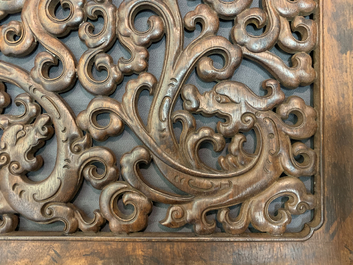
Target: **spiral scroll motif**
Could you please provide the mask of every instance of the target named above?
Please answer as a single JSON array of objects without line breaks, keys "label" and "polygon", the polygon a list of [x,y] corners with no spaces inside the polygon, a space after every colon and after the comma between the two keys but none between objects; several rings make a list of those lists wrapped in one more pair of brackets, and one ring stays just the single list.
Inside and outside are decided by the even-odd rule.
[{"label": "spiral scroll motif", "polygon": [[[13,3],[0,0],[0,19],[21,11],[21,20],[0,25],[0,52],[9,57],[25,57],[41,45],[47,50],[37,54],[30,73],[17,66],[0,61],[0,113],[10,105],[11,99],[5,84],[10,82],[25,91],[16,97],[15,104],[24,106],[25,112],[18,116],[5,113],[0,116],[0,128],[3,132],[0,145],[0,233],[7,233],[16,229],[19,215],[38,223],[64,222],[66,234],[81,231],[98,232],[107,220],[113,233],[129,233],[138,232],[146,228],[154,202],[169,204],[166,218],[159,223],[170,228],[178,228],[191,223],[195,233],[205,235],[214,233],[217,221],[206,218],[208,212],[217,210],[217,218],[224,232],[233,235],[247,234],[250,223],[258,231],[284,237],[292,215],[299,215],[309,210],[320,213],[320,192],[310,193],[299,177],[318,175],[318,146],[313,149],[301,142],[319,133],[319,109],[307,105],[302,98],[295,96],[286,97],[283,88],[292,89],[313,84],[317,77],[310,54],[318,45],[317,21],[308,16],[316,13],[317,5],[314,0],[262,0],[261,8],[251,8],[252,0],[236,1],[205,0],[182,18],[177,0],[124,0],[118,7],[110,0],[27,0]],[[245,58],[263,67],[273,79],[263,80],[264,96],[259,96],[243,83],[230,80]],[[107,147],[93,146],[93,140],[105,141],[121,134],[128,126],[141,141],[141,145],[124,154],[118,162],[114,152]],[[57,157],[54,169],[43,181],[35,182],[28,179],[27,173],[40,169],[44,159],[35,153],[54,135],[57,141]],[[91,221],[72,201],[84,180],[100,191],[99,208]],[[95,96],[84,110],[76,117],[70,107],[58,94],[71,90],[77,81],[90,93]],[[155,164],[164,178],[184,194],[176,194],[151,186],[139,169],[141,164]],[[165,59],[161,75],[158,79],[148,71],[149,46],[165,37],[166,42]],[[216,153],[227,148],[226,155],[218,157],[219,168],[215,169],[204,163],[199,154],[200,145],[206,141],[211,142]],[[78,61],[61,39],[76,30],[86,50]],[[153,97],[146,125],[141,119],[137,104],[140,93],[147,89]],[[204,82],[217,82],[211,90],[202,93],[195,85],[186,82],[194,69]],[[133,24],[138,13],[145,10],[156,13],[148,19],[148,30],[140,33]],[[207,117],[217,116],[222,119],[215,128],[197,126],[194,114],[201,114]],[[257,138],[256,151],[251,154],[244,150],[245,132],[254,130]],[[108,52],[118,41],[130,54],[130,58],[120,58],[116,63]],[[269,203],[280,197],[290,198],[275,216],[269,214]],[[230,32],[230,40],[219,35],[220,20],[234,20],[234,25]],[[138,75],[127,83],[121,101],[111,96],[127,75]],[[189,45],[184,45],[184,30],[195,31],[197,23],[201,24],[201,32]],[[291,56],[291,64],[287,64],[271,50],[276,46]],[[93,67],[106,70],[108,76],[103,80],[96,80],[92,73]],[[54,78],[50,76],[49,69],[60,61],[63,67],[60,74]],[[131,214],[125,214],[118,206],[119,199],[135,208]],[[105,127],[97,123],[97,115],[108,113],[111,121]],[[70,12],[65,19],[58,19],[55,14],[58,4]],[[97,34],[91,21],[100,17],[104,20],[104,27]],[[223,56],[224,64],[221,68],[214,67],[211,55]],[[313,220],[298,237],[310,235],[317,224]],[[251,24],[264,31],[258,36],[251,35],[246,29]],[[242,205],[236,219],[230,216],[230,206]],[[182,133],[177,137],[173,130],[173,123],[182,123]],[[290,125],[285,121],[291,113],[297,117],[296,124]],[[183,109],[174,109],[179,96],[183,101]],[[104,166],[103,173],[98,173],[96,161]],[[294,32],[301,34],[299,39],[294,36]]]}]

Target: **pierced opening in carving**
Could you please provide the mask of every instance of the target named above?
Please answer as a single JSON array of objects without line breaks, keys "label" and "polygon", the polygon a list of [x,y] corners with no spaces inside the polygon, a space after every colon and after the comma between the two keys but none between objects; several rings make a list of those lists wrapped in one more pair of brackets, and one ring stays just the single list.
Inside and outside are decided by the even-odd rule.
[{"label": "pierced opening in carving", "polygon": [[[267,237],[276,240],[283,238],[305,238],[318,226],[320,209],[318,171],[320,147],[315,137],[320,133],[319,111],[312,85],[318,77],[313,65],[313,53],[318,43],[317,23],[310,14],[317,12],[312,0],[297,1],[220,1],[216,0],[194,1],[98,1],[49,1],[28,0],[22,12],[21,21],[11,23],[11,17],[2,20],[0,43],[0,81],[7,83],[7,89],[0,84],[0,103],[3,113],[0,117],[0,124],[3,128],[0,150],[0,215],[0,234],[15,230],[40,230],[40,224],[49,223],[43,230],[65,229],[64,233],[111,231],[114,235],[138,232],[187,232],[205,236],[222,233],[234,239]],[[26,103],[22,117],[10,116],[21,113],[8,106],[16,96]],[[58,220],[66,224],[57,226]],[[44,168],[40,156],[44,157]]]},{"label": "pierced opening in carving", "polygon": [[143,10],[136,13],[134,15],[134,26],[135,30],[141,32],[141,33],[146,32],[150,29],[151,25],[150,24],[150,20],[149,20],[151,16],[157,16],[155,15],[157,14],[150,10]]},{"label": "pierced opening in carving", "polygon": [[50,5],[49,6],[49,10],[54,10],[54,11],[51,15],[57,19],[63,21],[65,21],[70,15],[70,6],[68,2],[64,2],[62,6],[60,2],[61,1],[51,1]]}]

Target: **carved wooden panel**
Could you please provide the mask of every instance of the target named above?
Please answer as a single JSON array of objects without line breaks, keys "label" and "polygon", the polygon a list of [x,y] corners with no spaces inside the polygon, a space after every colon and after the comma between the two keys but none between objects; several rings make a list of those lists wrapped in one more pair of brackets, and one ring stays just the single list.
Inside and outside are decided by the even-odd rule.
[{"label": "carved wooden panel", "polygon": [[[0,61],[1,111],[10,106],[11,101],[5,83],[12,83],[24,91],[14,99],[15,104],[24,106],[24,113],[16,116],[5,113],[0,116],[0,126],[3,131],[0,149],[0,213],[2,220],[0,231],[2,239],[43,236],[55,234],[17,232],[18,216],[43,224],[60,221],[65,223],[64,238],[83,236],[136,237],[180,237],[186,241],[196,234],[220,240],[297,240],[309,238],[322,221],[322,183],[320,175],[321,141],[321,101],[319,67],[318,3],[313,0],[262,0],[260,7],[250,7],[252,0],[237,0],[230,2],[215,0],[205,0],[184,16],[180,14],[177,0],[125,0],[116,4],[109,0],[20,0],[16,1],[0,1],[0,19],[21,11],[21,21],[12,21],[0,27],[0,52],[9,57],[26,57],[41,45],[47,50],[36,54],[31,72],[23,71],[20,66]],[[252,88],[240,82],[230,80],[245,58],[265,69],[272,78],[263,81],[264,96],[257,95]],[[169,209],[161,224],[172,229],[192,224],[194,233],[178,235],[173,233],[135,234],[146,229],[154,203],[169,204]],[[52,137],[56,137],[57,146],[56,162],[52,173],[41,181],[32,181],[26,174],[40,169],[44,159],[35,153]],[[99,209],[94,212],[94,219],[89,218],[72,201],[79,191],[83,181],[100,190]],[[94,141],[119,141],[119,136],[128,126],[143,144],[132,148],[118,160],[112,149],[94,144]],[[60,94],[73,88],[77,82],[95,96],[82,112],[76,116]],[[142,164],[154,164],[165,179],[183,193],[177,194],[150,185],[144,178],[140,168]],[[159,79],[148,71],[149,46],[163,38],[166,42],[163,69]],[[226,155],[218,156],[218,168],[211,167],[199,156],[199,147],[206,141],[211,142],[216,153],[227,149]],[[77,62],[71,51],[61,40],[73,31],[78,31],[79,39],[87,48]],[[300,233],[285,232],[294,215],[300,215],[311,210],[313,216]],[[142,121],[138,106],[139,94],[147,89],[153,97],[146,124]],[[299,96],[288,96],[283,92],[312,84],[314,106],[309,105]],[[134,22],[138,12],[151,9],[155,14],[148,19],[148,30],[143,32],[136,29]],[[188,83],[188,78],[194,69],[201,80],[215,84],[212,89],[202,93],[197,86]],[[130,58],[120,58],[116,64],[108,52],[117,43],[122,44],[130,54]],[[220,118],[216,128],[196,125],[195,114]],[[251,130],[256,132],[256,149],[253,154],[244,150],[245,133]],[[235,21],[228,38],[218,35],[220,20]],[[184,45],[184,30],[194,31],[198,22],[202,28],[201,32],[189,45]],[[274,217],[268,210],[270,203],[279,197],[289,198]],[[292,58],[289,65],[273,52],[275,45]],[[61,61],[62,71],[55,79],[49,75],[50,67]],[[222,233],[215,233],[216,221],[206,217],[209,211],[217,211],[216,219],[221,224]],[[56,9],[59,4],[71,12],[63,19],[56,17]],[[104,80],[94,78],[93,68],[106,70],[108,76]],[[225,64],[217,69],[213,64],[211,55],[221,55]],[[128,215],[118,207],[118,199],[135,209]],[[109,113],[109,124],[102,126],[96,119],[102,113]],[[104,26],[98,33],[91,22],[103,16]],[[311,177],[313,185],[312,191],[308,191],[300,177]],[[249,24],[263,30],[260,35],[252,35],[246,30]],[[181,136],[175,134],[172,125],[176,123],[182,123]],[[230,207],[240,206],[239,214],[234,218],[230,216]],[[118,89],[125,91],[122,99],[118,100],[111,96]],[[174,105],[181,96],[184,108],[176,110]],[[112,233],[103,233],[99,230],[107,222]],[[297,117],[294,124],[285,123],[291,113]],[[120,86],[125,78],[137,73],[124,87]],[[96,162],[104,164],[104,172],[97,172]],[[314,138],[312,147],[302,142]],[[77,233],[77,231],[98,233]]]}]

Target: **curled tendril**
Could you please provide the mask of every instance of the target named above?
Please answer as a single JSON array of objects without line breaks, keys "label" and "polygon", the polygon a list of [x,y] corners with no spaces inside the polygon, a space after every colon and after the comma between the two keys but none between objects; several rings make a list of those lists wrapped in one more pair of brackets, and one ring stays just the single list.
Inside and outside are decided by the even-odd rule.
[{"label": "curled tendril", "polygon": [[[79,114],[77,118],[77,122],[79,127],[84,130],[89,132],[92,137],[97,140],[102,141],[106,140],[109,136],[116,136],[120,134],[124,129],[124,125],[122,121],[118,115],[111,111],[107,107],[102,109],[101,101],[107,102],[105,100],[110,98],[96,98],[91,101],[87,109]],[[108,111],[110,120],[109,124],[105,126],[101,126],[97,123],[96,118],[99,114],[103,113],[107,113]],[[109,100],[114,101],[113,98]]]},{"label": "curled tendril", "polygon": [[[307,210],[313,209],[316,204],[315,196],[307,192],[306,188],[303,183],[299,179],[287,177],[279,180],[271,187],[254,198],[250,209],[251,223],[256,229],[276,235],[280,235],[284,233],[287,225],[291,222],[291,214],[301,214]],[[278,215],[272,218],[268,212],[268,208],[271,202],[277,198],[287,196],[290,198],[285,204],[284,209],[278,210]]]},{"label": "curled tendril", "polygon": [[[279,180],[267,189],[254,197],[244,202],[241,207],[240,212],[236,219],[229,218],[229,209],[227,208],[221,209],[218,213],[218,218],[226,232],[233,234],[239,234],[243,233],[251,222],[254,227],[260,231],[269,233],[275,235],[280,235],[284,233],[288,224],[291,222],[291,215],[303,214],[305,211],[313,209],[316,205],[315,196],[307,192],[304,184],[298,178],[284,177]],[[277,216],[271,216],[268,211],[270,203],[277,198],[286,196],[290,198],[285,204],[284,208],[278,210]]]},{"label": "curled tendril", "polygon": [[[83,20],[85,15],[83,10],[84,0],[50,0],[48,1],[44,0],[39,1],[39,8],[38,12],[40,21],[46,31],[56,36],[61,37],[65,36],[72,30],[77,28]],[[58,19],[55,15],[55,10],[59,2],[63,9],[69,9],[70,11],[69,15],[63,19]]]},{"label": "curled tendril", "polygon": [[67,57],[62,57],[60,58],[63,63],[63,71],[58,77],[54,78],[49,78],[49,69],[53,66],[57,66],[59,62],[57,57],[47,52],[42,52],[37,55],[35,59],[35,64],[31,71],[31,75],[33,79],[37,82],[41,84],[49,91],[59,92],[63,92],[71,89],[74,83],[76,76],[75,67],[74,69],[75,64],[73,55],[67,50]]},{"label": "curled tendril", "polygon": [[151,73],[144,73],[139,74],[138,79],[131,80],[127,83],[126,87],[126,91],[123,96],[122,101],[125,113],[129,120],[143,128],[144,126],[137,111],[138,110],[137,105],[140,93],[144,90],[148,90],[151,96],[155,91],[157,84],[157,80]]},{"label": "curled tendril", "polygon": [[305,53],[297,53],[291,57],[292,66],[289,67],[277,56],[268,51],[260,53],[253,53],[245,48],[243,48],[244,57],[248,58],[258,63],[267,69],[272,76],[277,80],[284,86],[290,89],[294,89],[300,86],[306,86],[312,84],[315,80],[317,76],[315,69],[312,66],[312,59],[310,55]]},{"label": "curled tendril", "polygon": [[[254,8],[248,9],[243,12],[236,17],[235,24],[231,32],[231,35],[233,42],[245,47],[252,52],[256,53],[263,52],[270,49],[275,45],[277,40],[280,33],[280,18],[278,14],[274,8],[271,1],[264,1],[264,8],[266,12],[259,8]],[[265,32],[260,36],[253,36],[249,34],[246,30],[246,26],[250,24],[254,24],[258,29],[260,29],[266,26]]]},{"label": "curled tendril", "polygon": [[[156,78],[152,74],[146,73],[141,73],[137,79],[129,81],[126,86],[126,91],[123,96],[121,103],[114,99],[107,97],[97,97],[90,102],[86,110],[80,113],[77,118],[78,126],[84,130],[89,131],[93,138],[97,140],[102,141],[111,136],[119,135],[123,131],[124,125],[123,121],[131,127],[136,128],[143,128],[144,126],[137,111],[137,102],[140,92],[145,89],[149,90],[152,94],[157,82]],[[110,113],[110,120],[109,124],[105,126],[101,126],[96,122],[96,116],[102,113]]]},{"label": "curled tendril", "polygon": [[184,148],[185,148],[185,152],[186,158],[191,165],[196,169],[202,170],[202,168],[206,168],[210,171],[214,170],[200,161],[198,153],[201,143],[205,141],[209,141],[213,144],[213,148],[215,152],[219,152],[223,150],[225,146],[225,138],[220,134],[214,132],[211,128],[207,127],[203,127],[196,131],[189,134],[186,140]]},{"label": "curled tendril", "polygon": [[279,121],[279,125],[283,131],[287,134],[293,139],[300,140],[305,139],[312,136],[315,132],[318,126],[316,121],[317,113],[315,109],[305,104],[304,100],[296,96],[291,96],[282,104],[275,110],[279,117],[284,120],[288,118],[291,113],[295,114],[298,120],[297,123],[291,126],[286,124],[282,121],[283,122]]},{"label": "curled tendril", "polygon": [[[289,23],[285,18],[281,18],[281,31],[279,36],[278,43],[279,47],[286,52],[290,53],[303,52],[309,53],[315,48],[318,41],[317,27],[317,23],[313,20],[302,17],[297,16],[291,23],[291,29]],[[301,36],[301,40],[294,39],[292,32],[299,32]]]},{"label": "curled tendril", "polygon": [[210,34],[212,35],[216,34],[219,28],[219,20],[217,14],[211,9],[205,5],[201,4],[199,5],[198,5],[194,11],[192,11],[188,12],[184,18],[184,24],[186,28],[190,31],[194,31],[196,28],[196,23],[200,23],[202,26],[202,30],[201,34],[197,37],[198,39],[202,38],[202,37]]},{"label": "curled tendril", "polygon": [[172,116],[172,119],[174,123],[178,122],[179,120],[182,124],[182,130],[179,141],[179,144],[181,148],[185,146],[186,145],[186,141],[189,134],[195,131],[196,127],[196,121],[193,115],[187,111],[185,110],[178,110],[180,111],[175,111]]},{"label": "curled tendril", "polygon": [[250,223],[250,219],[248,215],[249,210],[249,206],[251,205],[250,201],[245,201],[241,206],[240,211],[237,217],[235,218],[231,218],[230,215],[230,209],[228,208],[224,208],[219,210],[217,214],[217,220],[221,223],[223,228],[227,233],[237,235],[242,234],[248,227]]},{"label": "curled tendril", "polygon": [[[97,189],[101,189],[110,183],[116,181],[119,175],[118,169],[115,164],[116,164],[116,159],[113,153],[109,149],[101,147],[92,147],[86,151],[81,154],[79,159],[81,166],[83,175],[86,180],[90,182],[93,187]],[[101,175],[97,171],[97,167],[92,163],[98,162],[104,165],[104,171]]]},{"label": "curled tendril", "polygon": [[105,25],[101,31],[95,34],[93,33],[95,28],[93,24],[89,22],[85,22],[80,25],[78,33],[81,40],[85,42],[86,46],[89,48],[95,48],[99,47],[103,48],[102,46],[106,47],[110,47],[114,42],[116,38],[116,24],[112,22],[116,19],[116,8],[110,0],[106,0],[104,1],[92,1],[86,2],[84,7],[85,13],[89,19],[93,20],[97,20],[99,16],[103,17]]},{"label": "curled tendril", "polygon": [[[78,163],[80,166],[80,171],[86,180],[91,183],[92,186],[97,189],[101,189],[105,186],[114,181],[118,179],[119,172],[116,166],[116,160],[115,156],[112,151],[107,148],[101,147],[92,147],[92,138],[88,132],[84,137],[78,139],[72,143],[71,148],[72,152],[79,155],[78,159]],[[92,163],[97,163],[97,162],[102,164],[104,167],[104,171],[101,175],[97,171],[97,167]]]},{"label": "curled tendril", "polygon": [[[24,170],[19,162],[15,161],[14,161],[10,163],[9,168],[10,172],[15,175],[17,174],[21,174]],[[41,165],[43,164],[43,160],[39,158],[38,160]]]},{"label": "curled tendril", "polygon": [[148,165],[151,161],[151,155],[149,151],[145,148],[140,146],[134,148],[131,152],[127,153],[122,157],[120,162],[121,166],[121,174],[125,181],[126,181],[133,187],[140,191],[148,198],[153,201],[164,201],[165,203],[169,203],[184,202],[192,200],[192,196],[182,196],[165,192],[144,182],[140,172],[139,171],[139,164],[143,163]]},{"label": "curled tendril", "polygon": [[10,160],[9,155],[6,153],[0,153],[0,166],[3,166],[7,164]]},{"label": "curled tendril", "polygon": [[[189,219],[192,214],[192,209],[186,207],[182,205],[173,205],[168,208],[168,211],[165,219],[160,222],[163,225],[170,228],[177,228],[182,226],[193,221]],[[216,229],[216,224],[215,220],[207,220],[206,215],[207,211],[201,211],[198,222],[194,222],[194,231],[198,234],[210,234]]]},{"label": "curled tendril", "polygon": [[144,32],[140,32],[135,29],[133,22],[139,11],[143,9],[149,9],[155,11],[160,15],[166,17],[173,17],[171,12],[163,1],[158,0],[146,3],[144,0],[140,0],[136,1],[125,1],[119,6],[118,13],[119,22],[117,22],[119,34],[119,40],[127,49],[131,55],[130,59],[121,58],[118,63],[119,69],[125,74],[139,73],[146,69],[148,57],[147,47],[153,43],[158,41],[164,36],[164,24],[162,19],[158,16],[152,16],[148,19],[149,29]]},{"label": "curled tendril", "polygon": [[[114,92],[116,85],[120,83],[123,79],[123,75],[118,67],[114,63],[112,57],[105,52],[115,43],[116,37],[116,8],[110,0],[103,1],[90,1],[85,4],[85,10],[88,17],[93,20],[98,19],[98,16],[102,16],[104,20],[104,28],[98,33],[93,35],[94,26],[89,22],[82,23],[79,29],[79,36],[89,49],[82,55],[79,62],[77,71],[79,79],[84,88],[92,94],[103,95],[108,95]],[[107,77],[101,81],[94,79],[92,73],[92,67],[96,67],[99,71],[106,70],[107,72]]]},{"label": "curled tendril", "polygon": [[75,206],[69,203],[68,204],[55,202],[44,205],[42,211],[47,220],[43,223],[50,223],[54,222],[59,221],[63,222],[65,226],[64,229],[64,233],[68,234],[73,233],[80,229],[85,232],[98,232],[100,228],[105,222],[105,221],[102,215],[98,210],[94,211],[94,218],[90,221],[86,221],[87,217]]},{"label": "curled tendril", "polygon": [[218,159],[219,164],[223,170],[227,171],[231,171],[233,169],[243,168],[250,164],[256,157],[257,153],[258,150],[255,151],[255,154],[249,154],[243,150],[243,145],[245,141],[246,143],[246,139],[245,135],[241,134],[236,134],[232,139],[232,140],[228,147],[228,153],[225,157],[221,155]]},{"label": "curled tendril", "polygon": [[[174,76],[180,75],[180,73],[187,74],[188,69],[182,69],[186,66],[190,67],[194,64],[196,64],[196,69],[199,77],[206,82],[218,81],[230,78],[233,74],[236,68],[240,65],[242,58],[242,52],[238,45],[233,45],[226,39],[216,35],[219,28],[219,20],[215,11],[214,11],[208,6],[200,3],[195,10],[190,12],[185,16],[184,21],[185,27],[190,30],[195,30],[195,23],[197,22],[202,24],[202,30],[200,35],[184,50],[176,63],[174,71]],[[225,62],[223,67],[220,69],[214,68],[212,59],[207,56],[217,54],[223,57]],[[213,44],[217,42],[217,46]]]},{"label": "curled tendril", "polygon": [[25,109],[23,113],[19,115],[15,115],[5,114],[0,116],[0,128],[4,130],[5,129],[10,125],[16,123],[22,123],[26,124],[30,123],[37,117],[41,110],[41,107],[26,93],[22,93],[24,94],[19,94],[15,99],[15,104],[18,106],[23,105]]},{"label": "curled tendril", "polygon": [[[150,200],[144,195],[139,191],[133,188],[129,185],[123,182],[114,182],[105,187],[102,191],[100,198],[100,208],[104,217],[109,221],[109,226],[111,231],[118,233],[126,233],[137,232],[143,229],[147,226],[147,218],[152,209],[152,204]],[[117,205],[117,201],[121,195],[123,202],[126,205],[131,204],[134,208],[134,212],[129,215],[127,215],[121,212]]]},{"label": "curled tendril", "polygon": [[169,207],[168,212],[166,216],[166,218],[159,222],[163,225],[172,228],[177,228],[183,226],[188,223],[186,216],[185,210],[182,206],[176,205]]},{"label": "curled tendril", "polygon": [[[81,23],[83,19],[83,14],[81,11],[82,2],[74,0],[72,1],[68,0],[63,2],[66,5],[70,4],[72,15],[63,20],[58,20],[52,16],[54,12],[55,6],[47,6],[53,3],[57,3],[57,0],[48,1],[44,0],[29,0],[24,5],[22,15],[22,21],[27,25],[34,36],[48,51],[37,54],[34,66],[31,71],[31,76],[33,80],[40,84],[48,91],[63,92],[71,89],[75,82],[76,78],[76,63],[75,58],[71,51],[58,39],[54,35],[62,36],[66,34]],[[58,60],[62,61],[63,69],[60,75],[54,78],[49,77],[49,71],[50,67],[58,64]],[[49,28],[45,29],[47,25]]]},{"label": "curled tendril", "polygon": [[[317,155],[315,151],[308,147],[304,143],[298,142],[291,146],[287,145],[286,147],[286,151],[282,153],[281,163],[284,169],[284,172],[289,176],[299,177],[302,176],[311,176],[316,173]],[[296,161],[295,157],[302,156],[304,161],[300,162]]]},{"label": "curled tendril", "polygon": [[17,228],[19,220],[18,221],[18,216],[14,214],[6,214],[2,215],[2,222],[0,219],[0,234],[7,233],[14,231]]},{"label": "curled tendril", "polygon": [[27,24],[19,21],[12,21],[7,24],[0,27],[0,50],[4,55],[14,57],[22,57],[26,56],[32,52],[36,48],[37,44],[34,37]]},{"label": "curled tendril", "polygon": [[92,146],[92,139],[89,133],[84,136],[85,137],[79,138],[71,144],[71,149],[73,153],[78,154],[85,150],[86,150]]},{"label": "curled tendril", "polygon": [[68,234],[76,232],[78,228],[78,221],[75,217],[75,214],[73,210],[65,204],[61,203],[52,203],[45,206],[43,211],[43,215],[47,218],[49,223],[59,221],[63,222],[65,226],[64,227],[64,232]]}]

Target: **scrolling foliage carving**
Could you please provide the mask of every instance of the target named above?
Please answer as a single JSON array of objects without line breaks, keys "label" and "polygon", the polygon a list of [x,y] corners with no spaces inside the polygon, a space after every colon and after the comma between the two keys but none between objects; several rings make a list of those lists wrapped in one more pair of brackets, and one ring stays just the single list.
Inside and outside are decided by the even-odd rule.
[{"label": "scrolling foliage carving", "polygon": [[[292,216],[321,208],[319,195],[308,191],[299,177],[318,174],[318,152],[299,141],[312,137],[318,131],[318,111],[296,96],[286,97],[281,87],[291,89],[312,84],[317,78],[310,54],[318,44],[317,22],[307,16],[316,13],[317,3],[313,0],[262,0],[262,8],[249,8],[253,0],[235,0],[231,2],[216,0],[206,0],[182,18],[176,0],[125,0],[117,7],[109,0],[20,0],[15,1],[0,1],[0,18],[21,11],[21,22],[13,21],[0,27],[0,51],[7,56],[21,57],[30,54],[40,43],[47,51],[36,55],[33,68],[29,73],[12,64],[0,62],[0,109],[6,108],[11,100],[4,83],[12,83],[24,90],[14,101],[25,106],[25,113],[18,116],[4,114],[0,116],[0,126],[3,131],[0,148],[0,214],[2,218],[0,233],[7,233],[16,229],[19,215],[39,223],[65,222],[65,233],[72,233],[78,230],[98,232],[103,224],[108,220],[110,230],[117,233],[139,232],[145,228],[154,202],[170,204],[167,215],[160,223],[173,229],[192,223],[195,233],[202,235],[213,234],[217,222],[206,218],[207,211],[216,210],[218,220],[227,234],[242,235],[250,224],[259,231],[283,236]],[[229,80],[244,58],[251,60],[265,68],[273,78],[263,82],[263,89],[267,91],[266,96],[258,96],[244,84]],[[126,125],[139,137],[143,144],[134,148],[117,161],[113,152],[107,148],[92,146],[92,139],[103,141],[122,133]],[[87,181],[95,188],[101,190],[99,210],[95,211],[93,220],[89,220],[71,201],[80,188],[82,181]],[[33,182],[25,175],[42,167],[43,159],[36,153],[53,134],[57,141],[57,155],[55,167],[50,175],[42,182]],[[59,94],[72,88],[77,78],[85,89],[96,96],[76,118]],[[147,164],[154,163],[169,182],[182,191],[185,195],[173,194],[147,184],[139,169],[141,163]],[[166,52],[163,70],[159,80],[148,71],[148,46],[166,36]],[[198,150],[204,141],[212,142],[215,152],[228,148],[227,154],[218,158],[220,169],[215,169],[205,164],[199,156]],[[58,38],[68,35],[72,30],[78,30],[79,38],[88,47],[77,63],[72,53]],[[141,120],[137,106],[139,94],[146,89],[154,96],[146,126]],[[222,117],[224,121],[218,123],[216,130],[206,127],[197,128],[193,113]],[[209,91],[201,94],[197,87],[185,81],[194,69],[203,81],[218,83]],[[140,32],[133,26],[136,15],[142,10],[150,10],[156,13],[148,19],[148,31]],[[130,52],[130,58],[121,58],[116,65],[107,51],[118,41]],[[246,139],[243,133],[254,129],[257,137],[257,149],[252,155],[242,148]],[[121,101],[109,97],[126,76],[135,73],[139,78],[128,81]],[[229,40],[217,34],[220,19],[235,21]],[[276,216],[271,216],[268,211],[269,204],[278,197],[290,198]],[[200,35],[184,48],[184,29],[194,31],[197,22],[203,26]],[[292,54],[290,67],[270,50],[277,44],[286,53]],[[49,78],[48,70],[59,61],[63,64],[62,74],[55,78]],[[71,12],[64,20],[55,17],[55,8],[59,3]],[[99,16],[104,17],[104,28],[98,33],[94,33],[94,27],[87,19],[95,20]],[[119,199],[135,208],[131,215],[123,214],[116,204]],[[103,80],[94,80],[92,67],[107,70],[108,76]],[[224,66],[220,69],[215,68],[209,55],[220,54],[224,59]],[[109,113],[111,122],[106,126],[98,125],[97,116],[102,113]],[[259,36],[250,35],[245,27],[251,23],[264,32]],[[229,214],[229,207],[241,204],[240,214],[234,219]],[[173,133],[173,123],[181,122],[183,130],[179,138]],[[290,113],[297,116],[297,123],[291,126],[285,122]],[[174,110],[175,102],[180,95],[183,101],[183,110]],[[102,163],[105,168],[103,174],[98,174],[94,161]],[[294,38],[293,32],[300,33],[301,39]]]}]

